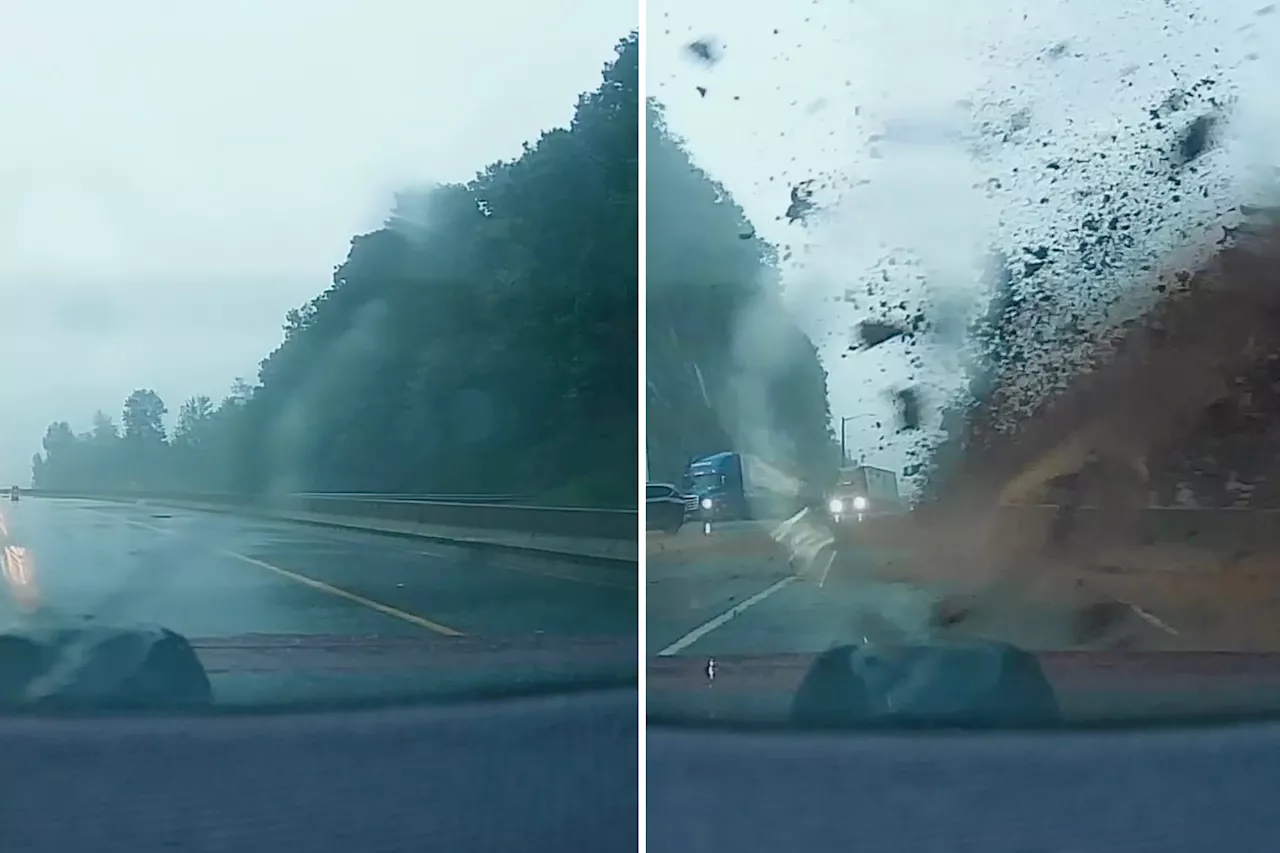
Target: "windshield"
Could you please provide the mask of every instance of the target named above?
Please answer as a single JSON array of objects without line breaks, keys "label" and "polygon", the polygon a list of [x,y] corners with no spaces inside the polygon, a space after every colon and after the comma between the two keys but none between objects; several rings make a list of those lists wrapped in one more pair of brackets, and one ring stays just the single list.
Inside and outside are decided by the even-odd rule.
[{"label": "windshield", "polygon": [[712,489],[721,485],[724,479],[723,475],[714,471],[699,471],[688,476],[686,479],[689,489],[700,492]]},{"label": "windshield", "polygon": [[1059,723],[1280,710],[1280,587],[1276,582],[1280,318],[1280,118],[1273,83],[1280,56],[1280,13],[1264,2],[835,3],[822,1],[751,17],[725,1],[690,5],[650,0],[648,57],[647,426],[655,477],[712,448],[765,459],[805,481],[805,507],[756,500],[770,485],[744,467],[744,501],[726,501],[694,528],[649,534],[647,592],[649,713],[662,720],[797,724],[817,682],[843,684],[845,721],[889,721],[970,706],[1013,726],[1003,692],[1013,672],[1034,673],[1046,720]]},{"label": "windshield", "polygon": [[637,575],[637,178],[638,46],[635,2],[548,0],[530,18],[487,0],[447,9],[392,2],[179,5],[143,0],[125,11],[86,0],[58,3],[6,2],[0,57],[0,256],[5,378],[0,385],[0,482],[23,487],[0,508],[0,704],[6,711],[50,704],[243,707],[460,696],[635,682]]}]

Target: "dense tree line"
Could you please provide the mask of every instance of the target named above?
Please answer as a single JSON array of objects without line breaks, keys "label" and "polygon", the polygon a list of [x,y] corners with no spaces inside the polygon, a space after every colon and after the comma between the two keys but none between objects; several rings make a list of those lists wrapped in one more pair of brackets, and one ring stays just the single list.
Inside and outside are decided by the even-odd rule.
[{"label": "dense tree line", "polygon": [[127,488],[262,493],[272,491],[358,491],[525,494],[546,502],[633,505],[636,499],[638,290],[637,286],[638,44],[635,34],[620,42],[598,88],[581,96],[569,127],[544,133],[514,161],[492,164],[468,183],[400,194],[383,228],[355,238],[329,289],[286,316],[283,343],[262,362],[255,383],[238,383],[223,402],[197,396],[182,404],[171,436],[164,429],[165,404],[152,390],[137,390],[125,402],[119,426],[100,412],[90,432],[76,435],[65,421],[50,426],[32,468],[36,487],[91,489]]},{"label": "dense tree line", "polygon": [[689,458],[732,449],[764,456],[819,484],[835,474],[839,454],[831,431],[825,372],[812,341],[801,331],[783,302],[776,251],[761,239],[726,189],[695,165],[683,145],[666,126],[661,105],[651,102],[647,110],[646,358],[648,463],[650,479],[678,482]]}]

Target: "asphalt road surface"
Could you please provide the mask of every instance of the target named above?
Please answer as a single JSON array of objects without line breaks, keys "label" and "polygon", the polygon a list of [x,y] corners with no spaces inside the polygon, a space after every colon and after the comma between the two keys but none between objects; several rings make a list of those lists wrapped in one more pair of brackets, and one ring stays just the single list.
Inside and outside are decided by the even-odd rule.
[{"label": "asphalt road surface", "polygon": [[858,553],[847,555],[855,564],[828,568],[825,563],[797,573],[780,548],[766,542],[750,553],[734,546],[722,555],[710,550],[668,556],[651,554],[647,566],[647,653],[651,655],[767,655],[785,653],[819,652],[836,645],[872,639],[913,636],[925,624],[939,592],[903,583],[884,582],[858,573],[856,561],[877,556]]},{"label": "asphalt road surface", "polygon": [[[836,559],[822,558],[796,568],[774,542],[757,543],[752,552],[727,539],[723,550],[651,553],[647,565],[647,639],[649,708],[652,713],[683,719],[777,722],[785,720],[792,698],[815,655],[840,644],[922,642],[937,638],[1002,640],[1041,655],[1067,718],[1086,719],[1226,713],[1280,706],[1280,661],[1271,656],[1241,675],[1221,661],[1190,662],[1172,676],[1146,666],[1116,668],[1116,649],[1175,651],[1191,648],[1242,648],[1246,646],[1205,642],[1205,635],[1192,630],[1167,596],[1144,596],[1159,585],[1137,585],[1129,599],[1108,601],[1101,625],[1091,625],[1090,610],[1056,591],[1077,592],[1073,578],[1039,595],[998,597],[959,625],[940,625],[935,618],[939,604],[970,592],[958,583],[920,577],[920,569],[908,570],[909,554],[845,543]],[[1068,649],[1099,656],[1077,664],[1056,656]]]},{"label": "asphalt road surface", "polygon": [[189,638],[214,676],[215,693],[229,701],[263,702],[423,688],[426,671],[433,687],[475,684],[510,680],[616,671],[628,657],[634,670],[637,630],[637,592],[634,572],[515,553],[457,547],[437,542],[293,523],[143,505],[70,500],[27,500],[0,505],[0,540],[5,547],[4,575],[0,593],[0,623],[9,629],[51,621],[88,620],[112,624],[158,623]]},{"label": "asphalt road surface", "polygon": [[1219,643],[1197,646],[1205,635],[1188,633],[1180,611],[1191,598],[1183,594],[1174,608],[1166,596],[1152,594],[1170,588],[1167,578],[1130,582],[1125,590],[1110,577],[1082,586],[1076,576],[1055,576],[1057,569],[1034,570],[1051,582],[1043,589],[1027,590],[1002,587],[989,594],[963,623],[940,627],[934,619],[940,603],[971,594],[974,588],[936,576],[922,583],[919,567],[909,570],[910,554],[848,543],[793,566],[784,548],[771,541],[740,542],[726,537],[723,548],[649,552],[647,566],[647,656],[689,655],[713,657],[817,653],[838,645],[866,642],[920,642],[935,637],[1000,639],[1033,651],[1116,645],[1156,650],[1192,647],[1217,648]]},{"label": "asphalt road surface", "polygon": [[[1217,542],[1195,545],[1195,537],[1172,535],[1080,557],[1024,559],[1009,573],[989,562],[974,565],[962,554],[904,542],[899,550],[848,541],[813,560],[791,564],[783,547],[768,537],[727,537],[680,549],[667,540],[650,546],[646,569],[648,703],[651,712],[683,719],[777,722],[785,720],[792,698],[815,655],[840,644],[911,642],[939,638],[1003,640],[1037,654],[1069,720],[1176,718],[1193,715],[1251,713],[1280,707],[1280,547],[1234,553]],[[964,613],[957,622],[937,619],[939,612]]]}]

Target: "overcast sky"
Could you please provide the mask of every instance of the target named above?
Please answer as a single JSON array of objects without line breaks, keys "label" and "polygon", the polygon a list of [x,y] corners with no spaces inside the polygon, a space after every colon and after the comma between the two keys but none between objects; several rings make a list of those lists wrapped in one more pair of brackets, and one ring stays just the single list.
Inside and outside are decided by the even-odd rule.
[{"label": "overcast sky", "polygon": [[28,482],[30,461],[49,422],[60,418],[86,430],[96,408],[117,416],[123,400],[134,387],[156,388],[173,412],[192,393],[222,397],[236,376],[254,377],[258,362],[279,342],[284,312],[323,291],[354,234],[378,227],[396,189],[422,181],[464,180],[491,161],[518,156],[522,142],[569,120],[578,93],[595,87],[615,42],[637,26],[635,0],[540,0],[532,5],[490,0],[446,4],[380,0],[226,0],[176,3],[163,0],[6,0],[0,26],[0,321],[4,323],[0,389],[0,482]]},{"label": "overcast sky", "polygon": [[[856,321],[881,314],[873,304],[882,296],[933,305],[934,315],[970,317],[988,297],[981,273],[989,248],[1052,245],[1065,260],[1047,272],[1065,290],[1122,291],[1133,279],[1129,269],[1084,288],[1065,239],[1097,197],[1083,194],[1104,184],[1137,198],[1128,211],[1146,235],[1128,262],[1198,243],[1234,204],[1255,199],[1280,158],[1280,101],[1270,80],[1280,79],[1280,15],[1267,0],[1133,0],[993,0],[981,3],[928,0],[773,3],[748,16],[731,0],[650,0],[648,18],[649,93],[665,101],[672,130],[685,137],[696,160],[731,190],[765,238],[797,248],[807,267],[787,274],[788,299],[819,346],[829,375],[832,415],[852,417],[846,438],[870,463],[898,469],[907,462],[911,436],[883,437],[874,424],[894,419],[886,390],[910,383],[922,384],[933,407],[959,392],[963,350],[956,339],[936,338],[912,352],[897,344],[849,354],[849,329]],[[1216,95],[1236,99],[1229,123],[1179,198],[1126,166],[1167,145],[1177,123],[1190,119],[1194,106],[1158,128],[1147,112],[1176,87],[1188,88],[1205,75],[1216,77]],[[826,175],[836,186],[819,194],[827,215],[808,230],[782,222],[791,183]],[[710,67],[692,60],[683,47],[696,38],[715,42],[722,58]],[[1045,182],[1048,162],[1077,163],[1090,162]],[[1048,377],[1048,364],[1029,364],[1027,374]]]}]

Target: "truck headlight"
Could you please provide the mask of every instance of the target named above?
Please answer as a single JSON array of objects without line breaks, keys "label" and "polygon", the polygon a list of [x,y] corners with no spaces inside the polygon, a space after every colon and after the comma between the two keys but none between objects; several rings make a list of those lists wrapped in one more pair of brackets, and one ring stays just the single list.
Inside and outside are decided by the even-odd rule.
[{"label": "truck headlight", "polygon": [[867,505],[866,497],[858,496],[853,499],[853,507],[855,511],[862,511],[866,509]]},{"label": "truck headlight", "polygon": [[833,514],[840,514],[843,510],[843,502],[839,499],[832,499],[829,503],[829,511]]},{"label": "truck headlight", "polygon": [[713,505],[713,499],[709,498],[703,498],[700,503],[701,507],[706,510],[710,510]]}]

